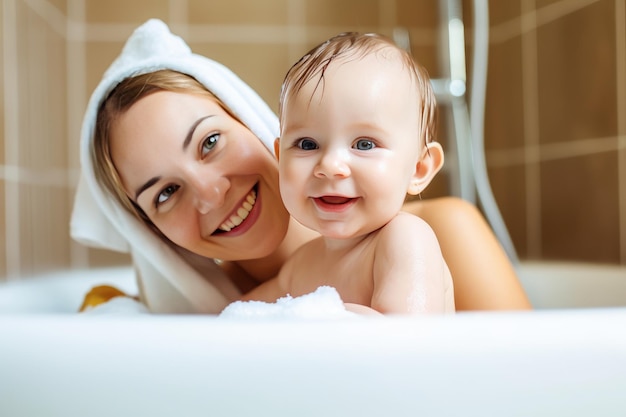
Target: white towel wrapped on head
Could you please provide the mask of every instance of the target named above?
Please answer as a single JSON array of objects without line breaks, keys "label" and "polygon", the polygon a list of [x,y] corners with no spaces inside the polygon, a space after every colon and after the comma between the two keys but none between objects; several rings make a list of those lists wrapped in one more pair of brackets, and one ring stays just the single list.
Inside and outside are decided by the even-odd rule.
[{"label": "white towel wrapped on head", "polygon": [[238,290],[216,265],[208,275],[202,276],[190,266],[173,250],[153,233],[137,218],[121,206],[117,201],[96,179],[92,157],[93,140],[98,109],[109,94],[123,79],[136,75],[163,69],[175,70],[192,76],[216,96],[272,151],[274,138],[278,137],[278,121],[275,114],[252,89],[227,68],[217,62],[193,53],[181,38],[172,34],[163,22],[153,19],[136,29],[127,42],[120,56],[114,61],[93,93],[87,107],[82,126],[80,144],[81,179],[76,193],[70,228],[72,237],[82,244],[131,254],[139,280],[142,300],[152,312],[165,313],[218,313],[239,295]]}]

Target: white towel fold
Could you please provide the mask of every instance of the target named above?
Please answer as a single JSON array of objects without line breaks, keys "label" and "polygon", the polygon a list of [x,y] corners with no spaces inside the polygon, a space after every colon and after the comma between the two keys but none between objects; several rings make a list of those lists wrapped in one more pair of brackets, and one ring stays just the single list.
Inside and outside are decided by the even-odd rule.
[{"label": "white towel fold", "polygon": [[167,313],[218,313],[238,295],[238,291],[217,266],[208,276],[201,276],[176,253],[150,231],[144,224],[118,204],[115,198],[98,183],[95,176],[91,156],[95,124],[98,110],[103,101],[117,84],[127,77],[162,69],[171,69],[191,75],[204,85],[215,95],[272,151],[274,139],[278,136],[278,121],[275,114],[253,90],[225,66],[207,58],[194,54],[181,38],[170,33],[169,28],[159,20],[151,19],[135,30],[127,42],[120,56],[114,61],[93,93],[87,107],[82,126],[80,147],[81,179],[76,193],[70,228],[72,237],[85,245],[117,251],[131,253],[139,278],[142,300],[152,312]]}]

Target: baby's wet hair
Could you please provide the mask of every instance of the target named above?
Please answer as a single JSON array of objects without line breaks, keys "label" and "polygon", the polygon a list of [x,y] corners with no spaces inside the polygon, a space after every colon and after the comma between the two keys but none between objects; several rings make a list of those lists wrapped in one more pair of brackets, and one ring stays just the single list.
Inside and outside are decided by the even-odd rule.
[{"label": "baby's wet hair", "polygon": [[[319,88],[324,89],[324,75],[331,63],[341,60],[359,59],[371,53],[385,54],[387,51],[391,51],[399,57],[415,83],[420,103],[420,130],[424,144],[434,141],[436,136],[437,114],[436,99],[427,70],[413,59],[409,52],[399,47],[389,38],[380,34],[372,33],[344,32],[333,37],[316,46],[299,59],[289,70],[285,77],[281,88],[279,106],[279,116],[282,125],[285,104],[302,90],[305,84],[318,77],[311,98]],[[383,55],[387,58],[392,56]]]}]

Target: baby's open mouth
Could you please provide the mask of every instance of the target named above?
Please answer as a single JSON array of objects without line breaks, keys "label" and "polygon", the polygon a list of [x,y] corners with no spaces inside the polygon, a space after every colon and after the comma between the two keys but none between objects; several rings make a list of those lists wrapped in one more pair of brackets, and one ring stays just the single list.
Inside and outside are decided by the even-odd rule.
[{"label": "baby's open mouth", "polygon": [[339,205],[344,204],[349,202],[354,199],[349,197],[333,196],[323,196],[316,198],[320,201],[325,204],[335,205]]},{"label": "baby's open mouth", "polygon": [[325,212],[341,213],[347,210],[355,204],[358,200],[358,198],[341,196],[326,195],[313,198],[314,201],[317,208]]},{"label": "baby's open mouth", "polygon": [[228,232],[232,230],[241,224],[248,216],[256,203],[257,195],[256,186],[250,192],[242,201],[240,206],[235,210],[233,212],[227,220],[222,223],[216,231],[217,232]]}]

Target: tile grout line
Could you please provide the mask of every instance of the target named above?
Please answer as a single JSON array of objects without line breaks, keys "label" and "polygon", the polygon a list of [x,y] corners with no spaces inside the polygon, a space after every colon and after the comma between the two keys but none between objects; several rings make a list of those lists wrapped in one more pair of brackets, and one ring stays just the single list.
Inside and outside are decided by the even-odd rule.
[{"label": "tile grout line", "polygon": [[19,183],[22,185],[29,185],[62,188],[68,188],[68,175],[72,184],[76,183],[80,174],[79,169],[69,168],[56,168],[38,169],[26,168],[15,165],[6,165],[2,164],[0,167],[0,180],[7,182]]},{"label": "tile grout line", "polygon": [[601,153],[608,152],[615,152],[619,150],[619,138],[615,136],[581,139],[572,141],[537,145],[535,149],[530,154],[536,156],[537,160],[527,160],[525,153],[525,146],[507,149],[491,150],[486,153],[489,161],[489,165],[495,167],[505,167],[519,165],[534,162],[541,162],[571,158]]},{"label": "tile grout line", "polygon": [[66,27],[66,16],[57,8],[48,1],[50,0],[23,0],[24,4],[33,12],[43,19],[55,32],[61,36],[67,36]]},{"label": "tile grout line", "polygon": [[599,2],[601,0],[562,0],[559,2],[550,4],[537,10],[537,27],[539,27],[562,18],[568,15],[581,10],[586,7]]},{"label": "tile grout line", "polygon": [[534,0],[523,0],[521,4],[523,18],[521,22],[522,68],[524,147],[526,161],[532,161],[525,164],[526,222],[526,243],[528,258],[539,258],[542,253],[541,230],[540,167],[538,162],[531,162],[539,159],[538,152],[539,139],[538,118],[538,73],[537,50],[537,35],[535,30],[527,30],[527,27],[536,27],[536,15],[532,12],[526,12],[534,8]]},{"label": "tile grout line", "polygon": [[303,0],[288,0],[287,23],[287,49],[287,58],[288,62],[285,63],[285,68],[289,68],[291,64],[295,62],[300,57],[304,51],[302,45],[307,41],[307,30],[304,24],[306,12],[306,8]]},{"label": "tile grout line", "polygon": [[[168,0],[168,15],[171,22],[170,26],[173,32],[185,39],[186,39],[189,34],[189,23],[188,19],[189,15],[189,5],[187,0]],[[86,19],[82,20],[86,22]]]},{"label": "tile grout line", "polygon": [[[85,29],[85,0],[69,0],[68,5],[68,15],[66,19],[66,47],[67,51],[66,58],[66,87],[68,100],[67,111],[68,150],[67,148],[68,161],[78,161],[78,168],[73,170],[70,166],[66,167],[66,183],[69,189],[76,189],[80,175],[80,136],[83,113],[87,105],[86,78],[86,47],[84,39]],[[70,237],[69,244],[70,267],[88,267],[89,251],[87,247],[74,241]],[[70,198],[70,207],[73,206],[74,197],[73,194]]]},{"label": "tile grout line", "polygon": [[[20,107],[22,111],[18,118],[20,125],[20,138],[41,137],[41,124],[47,124],[46,116],[51,113],[46,110],[40,109],[40,103],[47,102],[49,91],[43,86],[47,83],[42,79],[45,77],[40,68],[49,65],[46,55],[46,26],[35,23],[34,19],[27,17],[21,27],[21,31],[18,35],[23,42],[20,46],[23,50],[22,55],[26,63],[21,72],[29,82],[29,88],[21,93],[25,103]],[[26,187],[21,176],[19,180],[20,192],[20,200],[26,201],[30,203],[20,211],[20,216],[15,220],[19,229],[21,246],[20,250],[25,249],[20,254],[21,261],[18,277],[22,274],[22,265],[26,268],[29,261],[38,257],[38,241],[49,239],[49,229],[42,227],[46,222],[42,215],[35,215],[36,202],[40,196],[34,194],[34,187]],[[15,164],[29,166],[37,166],[40,162],[41,155],[34,152],[36,141],[26,140],[20,140],[18,145],[20,158]],[[43,123],[24,123],[28,116],[42,114]],[[48,142],[41,145],[45,155],[48,151]],[[36,90],[38,99],[34,99]],[[48,206],[50,201],[42,203]],[[35,234],[41,239],[35,238]]]},{"label": "tile grout line", "polygon": [[490,43],[503,43],[523,34],[525,30],[534,30],[553,21],[561,18],[598,2],[600,0],[562,0],[562,1],[537,9],[533,12],[528,12],[536,15],[533,25],[522,27],[522,20],[529,18],[523,13],[519,16],[493,26],[490,30]]},{"label": "tile grout line", "polygon": [[[18,79],[19,75],[17,46],[17,0],[3,0],[3,36],[4,94],[4,141],[5,163],[16,164],[19,160],[19,150],[18,141],[7,139],[19,137],[20,130],[19,123],[19,102]],[[21,261],[20,256],[20,249],[21,245],[19,229],[20,210],[19,205],[20,196],[19,189],[19,175],[16,182],[5,182],[4,198],[5,212],[4,224],[5,234],[5,264],[6,270],[4,274],[7,280],[15,279],[19,274]]]},{"label": "tile grout line", "polygon": [[[302,23],[294,23],[267,25],[235,24],[180,24],[176,22],[169,22],[174,31],[188,42],[207,42],[207,38],[216,43],[237,44],[285,44],[286,37],[290,43],[296,43],[300,49],[300,43],[305,42],[310,39],[320,41],[328,36],[329,31],[338,33],[346,30],[345,26],[305,26],[302,18],[297,16],[305,13],[303,0],[290,0],[289,7],[293,9],[288,20]],[[85,23],[86,29],[86,41],[95,42],[125,42],[129,35],[141,22],[135,23]],[[437,34],[434,30],[410,27],[411,45],[432,45],[437,39]],[[363,31],[390,31],[396,26],[375,26],[363,25],[352,29]],[[184,37],[181,29],[186,31]],[[298,53],[303,52],[298,48]]]},{"label": "tile grout line", "polygon": [[616,57],[617,113],[618,151],[617,149],[618,163],[618,177],[617,182],[618,186],[619,232],[619,245],[620,263],[626,265],[626,80],[622,74],[626,74],[626,0],[615,0]]}]

